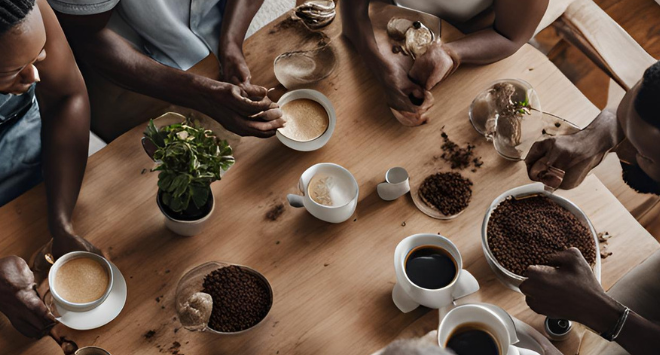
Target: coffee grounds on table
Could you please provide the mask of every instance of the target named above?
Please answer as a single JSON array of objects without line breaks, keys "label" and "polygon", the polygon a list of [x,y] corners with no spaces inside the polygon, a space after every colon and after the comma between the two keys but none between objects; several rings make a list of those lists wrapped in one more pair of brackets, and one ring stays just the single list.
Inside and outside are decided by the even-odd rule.
[{"label": "coffee grounds on table", "polygon": [[475,167],[471,170],[474,172],[483,165],[483,161],[478,157],[474,157],[474,150],[475,146],[469,143],[463,148],[449,139],[448,135],[444,131],[440,134],[443,139],[443,143],[441,147],[443,151],[442,158],[451,164],[451,168],[461,170],[468,168],[471,164]]},{"label": "coffee grounds on table", "polygon": [[594,240],[590,230],[577,219],[572,213],[545,196],[540,195],[518,199],[512,198],[505,200],[492,212],[488,225],[488,245],[495,258],[503,267],[517,275],[525,276],[527,267],[531,265],[547,265],[552,254],[573,247],[578,248],[589,264],[594,266],[596,258],[596,252]]},{"label": "coffee grounds on table", "polygon": [[234,265],[215,270],[206,276],[203,283],[203,292],[210,294],[213,300],[213,307],[208,326],[216,331],[227,332],[235,332],[247,329],[259,323],[267,314],[270,308],[271,301],[267,287],[260,278]]},{"label": "coffee grounds on table", "polygon": [[435,208],[446,216],[456,215],[467,207],[470,201],[472,193],[471,187],[473,184],[470,180],[455,172],[442,172],[428,176],[422,183],[419,189],[419,194],[422,200],[428,205]]}]

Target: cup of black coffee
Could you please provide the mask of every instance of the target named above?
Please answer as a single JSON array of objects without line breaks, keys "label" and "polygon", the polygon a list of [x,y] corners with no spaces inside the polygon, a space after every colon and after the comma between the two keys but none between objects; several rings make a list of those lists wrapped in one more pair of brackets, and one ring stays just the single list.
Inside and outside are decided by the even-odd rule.
[{"label": "cup of black coffee", "polygon": [[475,292],[479,289],[479,285],[475,278],[467,271],[462,269],[462,258],[457,248],[449,239],[437,234],[417,234],[406,238],[400,242],[395,251],[394,262],[397,281],[393,289],[392,295],[394,303],[402,312],[407,313],[421,305],[431,308],[441,308],[452,303],[454,300]]},{"label": "cup of black coffee", "polygon": [[442,347],[452,350],[456,355],[538,355],[538,352],[514,346],[518,343],[518,337],[515,325],[511,317],[502,309],[493,305],[485,304],[464,304],[456,307],[447,313],[440,321],[438,332],[438,344]]}]

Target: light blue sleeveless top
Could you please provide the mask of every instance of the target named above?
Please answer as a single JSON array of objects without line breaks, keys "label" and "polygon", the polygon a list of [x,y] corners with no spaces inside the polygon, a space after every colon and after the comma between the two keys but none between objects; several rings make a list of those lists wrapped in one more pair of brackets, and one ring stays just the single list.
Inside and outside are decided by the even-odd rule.
[{"label": "light blue sleeveless top", "polygon": [[35,84],[23,95],[0,94],[0,207],[12,200],[42,181],[41,150],[41,121],[38,104],[35,97]]}]

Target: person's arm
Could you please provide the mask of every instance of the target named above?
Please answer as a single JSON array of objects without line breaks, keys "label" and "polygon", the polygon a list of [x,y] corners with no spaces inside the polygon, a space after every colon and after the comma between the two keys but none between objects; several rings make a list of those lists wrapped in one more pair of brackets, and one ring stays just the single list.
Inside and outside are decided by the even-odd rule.
[{"label": "person's arm", "polygon": [[[530,180],[539,181],[555,188],[570,189],[578,186],[592,169],[596,167],[611,150],[625,138],[614,110],[604,109],[591,124],[584,129],[571,135],[564,135],[548,138],[534,143],[525,160]],[[551,166],[564,171],[563,181],[553,174],[547,173]]]},{"label": "person's arm", "polygon": [[238,85],[242,87],[250,84],[250,72],[245,60],[243,52],[243,43],[248,29],[253,18],[263,4],[263,0],[228,0],[223,17],[222,27],[218,51],[223,73],[223,80],[230,83]]},{"label": "person's arm", "polygon": [[[380,52],[374,34],[369,12],[370,0],[355,0],[351,2],[339,3],[341,13],[343,34],[352,44],[372,73],[379,81],[385,90],[389,107],[399,112],[394,112],[396,117],[402,124],[412,126],[418,125],[427,121],[426,113],[433,103],[433,96],[409,78],[407,70],[397,64],[389,62]],[[413,97],[422,102],[420,106],[412,102]]]},{"label": "person's arm", "polygon": [[78,59],[110,81],[121,87],[180,106],[191,108],[206,114],[219,122],[228,129],[240,135],[250,135],[265,137],[274,135],[276,129],[282,126],[281,111],[268,109],[277,107],[267,97],[265,88],[253,86],[246,91],[234,85],[214,80],[163,65],[139,52],[118,34],[106,27],[112,11],[99,14],[82,16],[58,13],[58,17]]},{"label": "person's arm", "polygon": [[[526,302],[533,311],[557,319],[569,319],[585,325],[600,334],[612,330],[624,311],[624,307],[606,294],[578,249],[571,248],[565,251],[558,253],[551,259],[550,266],[530,266],[527,270],[528,279],[520,285],[520,290],[526,295]],[[620,345],[632,354],[638,355],[657,354],[657,339],[660,339],[660,326],[642,317],[631,311],[616,341]]]},{"label": "person's arm", "polygon": [[41,83],[37,84],[36,94],[40,106],[42,125],[42,151],[45,183],[48,203],[48,221],[53,240],[52,252],[56,258],[72,250],[85,250],[99,252],[91,244],[75,234],[72,224],[72,215],[80,190],[87,160],[90,124],[89,119],[90,112],[86,88],[70,49],[54,14],[45,0],[39,0],[38,5],[44,22],[47,38],[45,50],[46,58],[35,65],[41,74]]},{"label": "person's arm", "polygon": [[462,64],[476,64],[481,65],[496,62],[513,54],[521,48],[533,35],[547,8],[549,0],[522,1],[512,0],[494,0],[494,7],[495,20],[492,28],[485,29],[468,35],[458,40],[447,43],[435,42],[427,52],[416,61],[410,73],[417,82],[422,84],[429,90],[452,73]]}]

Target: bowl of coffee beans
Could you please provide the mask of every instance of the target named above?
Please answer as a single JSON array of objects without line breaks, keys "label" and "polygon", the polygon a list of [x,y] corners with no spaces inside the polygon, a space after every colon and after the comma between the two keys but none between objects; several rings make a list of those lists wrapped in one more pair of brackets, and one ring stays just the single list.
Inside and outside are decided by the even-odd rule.
[{"label": "bowl of coffee beans", "polygon": [[572,202],[562,197],[546,191],[542,183],[534,183],[509,190],[495,199],[486,213],[482,227],[482,246],[487,262],[498,278],[509,288],[519,292],[518,286],[525,280],[527,267],[531,265],[547,265],[551,256],[555,253],[573,247],[578,248],[593,270],[600,282],[600,262],[597,233],[586,214]]},{"label": "bowl of coffee beans", "polygon": [[263,322],[272,307],[273,301],[273,293],[269,282],[262,274],[251,268],[241,265],[219,262],[208,262],[192,269],[183,275],[178,285],[176,295],[176,308],[179,319],[184,328],[193,331],[203,331],[223,335],[239,334],[252,329]]}]

